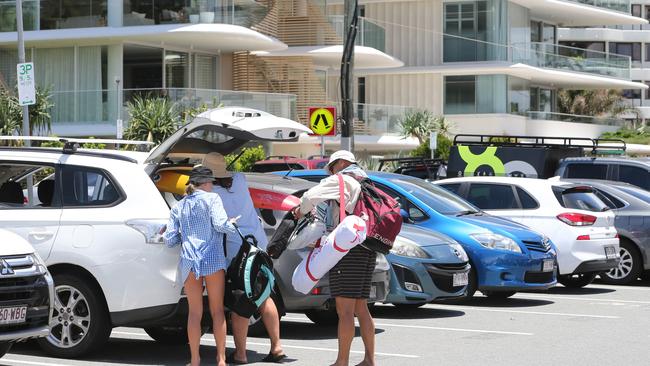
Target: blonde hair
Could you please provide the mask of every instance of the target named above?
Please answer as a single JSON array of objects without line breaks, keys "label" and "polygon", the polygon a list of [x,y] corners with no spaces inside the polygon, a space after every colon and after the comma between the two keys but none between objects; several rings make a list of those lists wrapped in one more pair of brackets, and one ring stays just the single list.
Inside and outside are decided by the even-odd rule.
[{"label": "blonde hair", "polygon": [[190,183],[186,186],[185,191],[186,195],[189,195],[193,193],[197,190],[197,187],[192,183]]}]

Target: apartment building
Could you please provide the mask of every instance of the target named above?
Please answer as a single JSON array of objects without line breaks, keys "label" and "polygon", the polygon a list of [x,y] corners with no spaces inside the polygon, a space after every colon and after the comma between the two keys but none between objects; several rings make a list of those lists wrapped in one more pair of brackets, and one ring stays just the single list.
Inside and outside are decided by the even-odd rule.
[{"label": "apartment building", "polygon": [[[595,55],[602,57],[612,54],[620,54],[630,57],[632,66],[630,77],[634,82],[650,85],[650,25],[621,25],[611,26],[597,25],[586,27],[580,27],[562,28],[558,30],[558,37],[560,44],[584,49],[587,54],[596,51]],[[637,109],[641,122],[645,124],[650,120],[650,89],[631,88],[623,91],[624,97]],[[650,0],[633,0],[626,11],[633,16],[650,20]],[[626,117],[632,120],[637,119],[637,115],[629,114]]]}]

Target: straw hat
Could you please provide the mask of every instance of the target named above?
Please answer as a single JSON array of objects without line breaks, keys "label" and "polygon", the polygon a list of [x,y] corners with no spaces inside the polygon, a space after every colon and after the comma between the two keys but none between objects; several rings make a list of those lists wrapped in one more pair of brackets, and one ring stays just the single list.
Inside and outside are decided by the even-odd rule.
[{"label": "straw hat", "polygon": [[212,152],[205,155],[202,162],[202,166],[211,170],[215,178],[232,178],[232,173],[227,170],[227,164],[223,155],[215,152]]}]

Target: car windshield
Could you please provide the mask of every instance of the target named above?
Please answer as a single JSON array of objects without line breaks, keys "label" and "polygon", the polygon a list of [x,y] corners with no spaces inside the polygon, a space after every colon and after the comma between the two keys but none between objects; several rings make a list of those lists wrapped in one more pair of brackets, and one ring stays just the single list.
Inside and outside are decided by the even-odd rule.
[{"label": "car windshield", "polygon": [[438,212],[445,215],[457,215],[467,213],[472,213],[481,211],[468,202],[448,191],[440,187],[435,186],[432,184],[420,179],[398,178],[389,180],[398,186],[421,201],[429,207]]},{"label": "car windshield", "polygon": [[623,186],[615,186],[615,188],[631,195],[647,203],[650,203],[650,192],[637,188],[633,187]]}]

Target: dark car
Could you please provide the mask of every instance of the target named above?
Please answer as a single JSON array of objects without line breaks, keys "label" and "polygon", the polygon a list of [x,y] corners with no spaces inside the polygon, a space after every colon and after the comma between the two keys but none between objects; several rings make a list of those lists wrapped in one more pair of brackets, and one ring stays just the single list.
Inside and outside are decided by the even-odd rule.
[{"label": "dark car", "polygon": [[627,158],[567,158],[561,161],[555,175],[559,176],[564,179],[592,179],[625,182],[641,188],[650,192],[650,159],[646,158],[639,159]]},{"label": "dark car", "polygon": [[631,184],[598,180],[572,179],[568,181],[591,185],[600,197],[616,214],[615,226],[620,237],[620,261],[618,267],[600,275],[604,282],[614,284],[627,284],[634,281],[646,271],[650,270],[650,193]]}]

